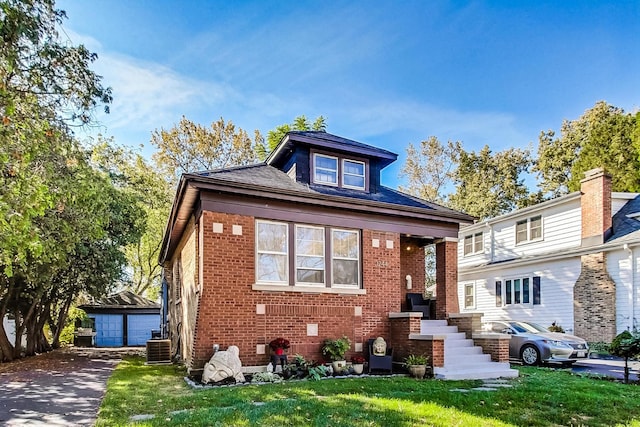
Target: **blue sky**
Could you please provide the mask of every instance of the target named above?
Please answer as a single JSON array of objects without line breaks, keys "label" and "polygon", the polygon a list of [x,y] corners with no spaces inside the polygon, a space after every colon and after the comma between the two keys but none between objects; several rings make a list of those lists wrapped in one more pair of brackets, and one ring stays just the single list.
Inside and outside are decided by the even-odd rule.
[{"label": "blue sky", "polygon": [[142,146],[146,156],[153,151],[149,143],[152,130],[171,127],[184,116],[205,126],[222,117],[251,133],[256,129],[266,132],[303,114],[312,119],[320,115],[327,117],[328,132],[397,152],[401,158],[383,172],[383,182],[393,188],[402,182],[397,177],[404,161],[406,147],[434,135],[442,141],[459,139],[467,150],[478,150],[487,143],[495,152],[508,147],[536,147],[540,130],[559,129],[563,119],[575,119],[601,99],[631,112],[640,108],[640,1],[316,1],[183,1],[65,0],[56,4],[69,15],[63,26],[73,43],[83,43],[100,56],[94,66],[115,93],[110,115],[98,117],[102,124],[97,130],[123,145]]}]

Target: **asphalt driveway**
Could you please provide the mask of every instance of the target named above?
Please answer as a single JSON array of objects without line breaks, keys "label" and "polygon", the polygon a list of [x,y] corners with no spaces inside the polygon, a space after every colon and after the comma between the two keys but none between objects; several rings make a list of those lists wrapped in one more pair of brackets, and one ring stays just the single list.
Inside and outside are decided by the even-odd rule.
[{"label": "asphalt driveway", "polygon": [[[624,361],[617,358],[605,359],[593,359],[584,359],[577,362],[573,365],[572,370],[574,373],[595,374],[614,378],[620,380],[624,380]],[[629,378],[630,381],[636,381],[640,379],[640,362],[636,361],[630,361],[629,364],[630,373]]]},{"label": "asphalt driveway", "polygon": [[67,348],[9,363],[0,364],[0,424],[10,426],[36,426],[40,425],[55,426],[92,426],[95,422],[98,410],[106,389],[106,382],[124,353],[140,353],[141,349],[95,349]]}]

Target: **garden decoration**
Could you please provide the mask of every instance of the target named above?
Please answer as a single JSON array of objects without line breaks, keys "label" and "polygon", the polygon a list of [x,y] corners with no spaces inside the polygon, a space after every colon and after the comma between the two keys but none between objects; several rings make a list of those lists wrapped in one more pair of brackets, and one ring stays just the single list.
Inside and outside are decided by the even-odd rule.
[{"label": "garden decoration", "polygon": [[417,355],[411,354],[405,358],[404,366],[408,369],[412,377],[419,379],[425,378],[426,370],[426,365],[428,361],[428,356],[422,355]]}]

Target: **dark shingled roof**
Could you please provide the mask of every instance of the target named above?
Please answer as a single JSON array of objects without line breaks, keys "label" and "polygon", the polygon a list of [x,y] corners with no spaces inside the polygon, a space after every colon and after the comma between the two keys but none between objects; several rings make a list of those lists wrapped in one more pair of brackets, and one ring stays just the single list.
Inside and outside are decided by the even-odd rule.
[{"label": "dark shingled roof", "polygon": [[86,307],[87,308],[160,308],[160,305],[154,302],[132,292],[126,290],[104,298],[93,304],[85,304],[80,306],[80,308]]},{"label": "dark shingled roof", "polygon": [[397,156],[396,154],[386,150],[366,144],[328,133],[321,131],[292,131],[287,134],[292,137],[299,136],[304,136],[318,140],[334,143],[337,143],[349,147],[355,147],[375,151],[381,154],[388,155]]},{"label": "dark shingled roof", "polygon": [[390,151],[352,140],[321,131],[291,131],[286,134],[273,151],[268,156],[264,163],[271,165],[276,165],[282,161],[287,155],[288,150],[299,144],[307,144],[310,146],[330,151],[346,152],[350,154],[362,156],[376,160],[382,169],[397,159],[397,154]]},{"label": "dark shingled roof", "polygon": [[629,218],[628,215],[640,213],[640,195],[629,201],[612,217],[612,225],[613,233],[606,242],[616,241],[622,243],[626,241],[640,239],[640,216],[633,218]]},{"label": "dark shingled roof", "polygon": [[312,184],[308,185],[295,182],[284,172],[274,167],[264,164],[257,164],[253,165],[208,171],[198,172],[194,175],[212,178],[233,183],[262,186],[269,190],[285,190],[298,193],[302,195],[319,194],[330,196],[352,198],[367,201],[371,201],[432,210],[460,214],[456,211],[409,195],[387,187],[381,186],[379,192],[373,193],[336,187]]}]

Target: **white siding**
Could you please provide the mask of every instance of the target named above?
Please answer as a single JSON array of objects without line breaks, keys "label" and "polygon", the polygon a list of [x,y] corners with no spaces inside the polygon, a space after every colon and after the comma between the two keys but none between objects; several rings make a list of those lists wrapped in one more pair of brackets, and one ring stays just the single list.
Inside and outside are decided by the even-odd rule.
[{"label": "white siding", "polygon": [[8,318],[8,316],[5,316],[3,320],[3,326],[8,338],[9,342],[13,345],[15,344],[15,321]]},{"label": "white siding", "polygon": [[580,247],[581,241],[581,211],[578,202],[573,202],[553,207],[541,213],[542,217],[543,236],[541,240],[523,243],[516,245],[516,222],[540,214],[534,213],[529,215],[513,217],[503,222],[494,225],[496,251],[494,261],[502,261],[525,256],[537,255],[565,249]]},{"label": "white siding", "polygon": [[[498,261],[502,261],[554,252],[561,250],[580,247],[581,243],[581,211],[579,198],[561,203],[540,211],[526,211],[524,215],[507,215],[504,220],[491,221],[487,224],[463,228],[460,232],[458,250],[459,268],[463,269]],[[521,220],[533,217],[538,215],[542,215],[542,239],[535,241],[516,244],[516,223]],[[483,231],[484,253],[464,256],[464,236]]]},{"label": "white siding", "polygon": [[631,330],[640,328],[640,297],[638,289],[640,276],[638,266],[640,259],[640,248],[635,247],[631,252],[624,250],[620,250],[607,253],[607,269],[609,274],[616,284],[616,324],[617,334],[625,330]]},{"label": "white siding", "polygon": [[[461,276],[458,288],[458,292],[460,304],[460,312],[478,312],[484,314],[483,321],[504,319],[527,320],[535,322],[548,327],[555,321],[570,333],[574,328],[573,305],[573,288],[580,272],[580,257],[572,257],[537,265],[508,267],[498,270],[472,273]],[[541,304],[537,305],[529,304],[515,304],[496,307],[495,284],[496,280],[501,280],[504,293],[504,280],[510,278],[531,277],[538,275],[541,279]],[[464,284],[475,280],[476,286],[476,308],[472,310],[464,310]]]},{"label": "white siding", "polygon": [[616,284],[616,328],[618,333],[628,329],[631,330],[633,326],[633,321],[631,313],[632,289],[631,259],[627,251],[621,250],[607,253],[606,264],[607,271],[612,279]]}]

